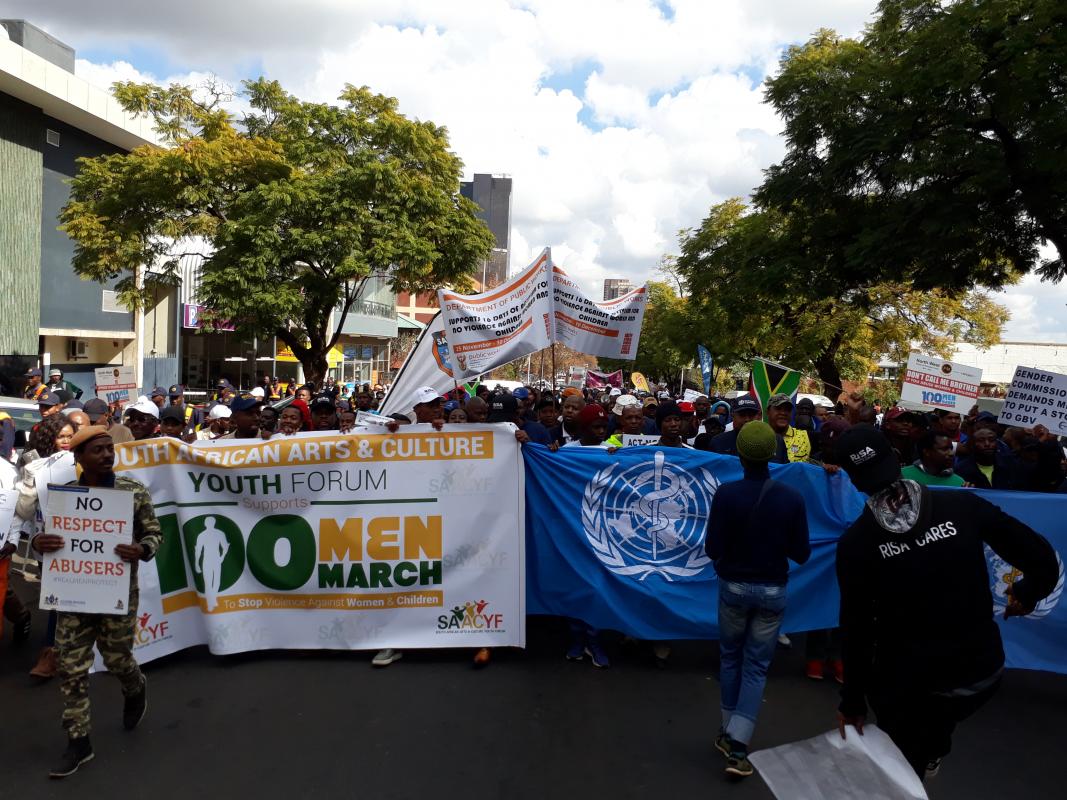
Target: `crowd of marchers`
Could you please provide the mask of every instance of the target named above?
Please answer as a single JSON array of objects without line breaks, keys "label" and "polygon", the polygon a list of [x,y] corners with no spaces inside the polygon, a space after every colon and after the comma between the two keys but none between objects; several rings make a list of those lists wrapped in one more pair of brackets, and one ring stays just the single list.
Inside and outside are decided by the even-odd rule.
[{"label": "crowd of marchers", "polygon": [[[843,394],[836,405],[778,394],[762,403],[748,393],[732,399],[700,395],[686,402],[660,386],[652,392],[524,387],[511,391],[480,386],[441,394],[431,387],[418,388],[402,404],[407,411],[376,418],[374,431],[398,432],[403,425],[509,424],[519,446],[594,447],[611,454],[637,440],[644,445],[705,451],[739,459],[745,477],[719,486],[712,501],[705,547],[719,577],[720,729],[714,745],[723,754],[727,774],[744,778],[754,770],[747,756],[775,647],[792,644],[780,631],[788,601],[789,561],[802,565],[811,553],[803,495],[771,476],[770,464],[811,463],[835,481],[842,470],[866,497],[865,510],[840,538],[836,560],[841,599],[840,628],[806,633],[807,677],[841,683],[840,735],[861,735],[869,707],[920,777],[935,775],[949,750],[954,726],[986,703],[1004,680],[1004,655],[996,622],[983,549],[988,546],[1022,575],[1009,589],[1006,616],[1027,615],[1054,589],[1058,577],[1056,554],[1045,539],[974,492],[930,490],[947,487],[1067,493],[1067,450],[1046,428],[1003,427],[992,413],[920,412],[868,404],[859,393]],[[220,380],[207,404],[187,403],[183,386],[157,387],[123,407],[89,397],[59,374],[30,370],[23,396],[37,402],[41,419],[20,448],[8,419],[1,419],[0,488],[18,489],[15,524],[0,534],[0,576],[22,539],[37,557],[64,547],[62,536],[44,533],[36,483],[43,467],[59,451],[72,450],[81,485],[122,488],[135,494],[134,541],[115,550],[131,564],[151,560],[163,540],[146,487],[114,472],[114,445],[161,436],[187,441],[264,440],[310,432],[343,434],[363,430],[359,414],[378,410],[386,392],[378,385],[283,385],[269,378],[247,393]],[[87,679],[95,646],[124,689],[123,725],[135,729],[147,708],[147,683],[132,654],[138,587],[133,580],[127,614],[114,616],[50,612],[33,675],[40,683],[58,675],[69,744],[50,776],[67,777],[92,758]],[[567,621],[571,638],[565,657],[604,669],[611,664],[598,632],[576,607]],[[9,582],[3,606],[15,645],[31,639],[31,615]],[[669,642],[647,643],[657,666],[668,665]],[[403,653],[384,648],[371,659],[375,667],[393,664]],[[473,653],[476,667],[490,663],[489,648]]]}]

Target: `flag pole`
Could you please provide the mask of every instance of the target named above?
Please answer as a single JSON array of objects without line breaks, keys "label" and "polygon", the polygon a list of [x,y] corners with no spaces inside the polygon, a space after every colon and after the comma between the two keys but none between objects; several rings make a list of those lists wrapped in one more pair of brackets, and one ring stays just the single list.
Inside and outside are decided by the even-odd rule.
[{"label": "flag pole", "polygon": [[557,387],[556,382],[556,373],[555,342],[552,342],[551,347],[551,357],[552,379],[553,393],[555,393]]}]

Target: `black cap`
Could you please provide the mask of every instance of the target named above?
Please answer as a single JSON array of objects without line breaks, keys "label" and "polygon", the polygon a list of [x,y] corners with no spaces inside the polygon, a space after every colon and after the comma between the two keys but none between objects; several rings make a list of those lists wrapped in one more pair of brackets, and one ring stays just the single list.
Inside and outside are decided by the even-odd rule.
[{"label": "black cap", "polygon": [[232,400],[229,406],[232,412],[237,412],[251,410],[263,404],[264,401],[257,397],[250,395],[245,395]]},{"label": "black cap", "polygon": [[50,407],[56,406],[63,402],[59,397],[57,392],[46,392],[41,393],[36,400],[39,406]]},{"label": "black cap", "polygon": [[326,410],[331,411],[335,411],[336,409],[333,401],[328,397],[321,396],[313,399],[309,405],[309,410],[313,413]]},{"label": "black cap", "polygon": [[160,421],[169,420],[184,423],[185,419],[183,409],[177,406],[168,406],[160,411]]},{"label": "black cap", "polygon": [[157,386],[152,389],[150,394],[150,398],[161,397],[166,397],[168,392],[161,387]]},{"label": "black cap", "polygon": [[184,392],[182,385],[173,385],[169,387],[168,392],[169,397],[172,399],[183,396]]},{"label": "black cap", "polygon": [[739,412],[747,412],[760,413],[762,410],[758,401],[750,395],[747,394],[738,396],[734,401],[733,408],[734,413]]},{"label": "black cap", "polygon": [[814,414],[814,403],[811,398],[802,398],[797,401],[795,409],[799,413]]},{"label": "black cap", "polygon": [[510,422],[514,420],[518,407],[518,402],[514,396],[507,394],[503,394],[494,397],[489,405],[490,410],[487,421],[491,423],[504,422]]},{"label": "black cap", "polygon": [[836,446],[838,462],[848,475],[857,489],[868,494],[873,494],[885,488],[901,477],[901,470],[897,457],[885,435],[869,425],[861,424],[854,426],[843,432],[837,437]]},{"label": "black cap", "polygon": [[109,410],[107,403],[103,400],[99,398],[92,398],[84,403],[83,411],[91,418],[107,414]]},{"label": "black cap", "polygon": [[668,416],[683,416],[683,413],[675,402],[669,400],[659,403],[656,414],[656,421],[657,425],[662,425],[662,423]]}]

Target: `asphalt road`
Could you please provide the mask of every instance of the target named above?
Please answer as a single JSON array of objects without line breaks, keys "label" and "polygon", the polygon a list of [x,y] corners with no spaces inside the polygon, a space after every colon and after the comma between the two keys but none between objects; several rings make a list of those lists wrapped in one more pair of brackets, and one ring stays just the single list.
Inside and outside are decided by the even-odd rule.
[{"label": "asphalt road", "polygon": [[[274,651],[220,659],[197,647],[148,665],[149,711],[139,730],[129,733],[121,729],[121,695],[117,682],[105,675],[92,678],[95,759],[65,781],[49,781],[45,774],[65,745],[57,683],[33,685],[28,677],[44,622],[39,613],[31,644],[13,650],[8,633],[0,647],[0,798],[146,797],[165,799],[349,797],[399,798],[716,797],[747,799],[772,797],[758,775],[736,785],[722,774],[723,760],[711,746],[719,721],[716,646],[693,641],[676,645],[669,670],[657,670],[644,650],[607,637],[613,667],[607,671],[564,660],[565,632],[555,620],[531,619],[528,650],[497,651],[486,670],[472,670],[469,651],[411,651],[389,668],[372,669],[369,653]],[[952,755],[928,788],[932,798],[1063,798],[1067,675],[1010,671],[998,696],[957,732]],[[754,744],[755,750],[813,736],[832,727],[838,694],[832,681],[817,683],[803,677],[800,637],[792,650],[781,649],[775,659]]]}]

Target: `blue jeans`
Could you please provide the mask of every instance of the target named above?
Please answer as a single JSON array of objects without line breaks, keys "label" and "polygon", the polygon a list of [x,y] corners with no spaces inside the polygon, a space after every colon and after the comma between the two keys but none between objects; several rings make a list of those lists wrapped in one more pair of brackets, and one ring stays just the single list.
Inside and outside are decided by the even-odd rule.
[{"label": "blue jeans", "polygon": [[718,614],[720,633],[720,680],[722,728],[730,738],[747,746],[752,737],[766,681],[767,672],[776,646],[778,633],[786,608],[786,586],[782,584],[760,584],[720,580]]}]

